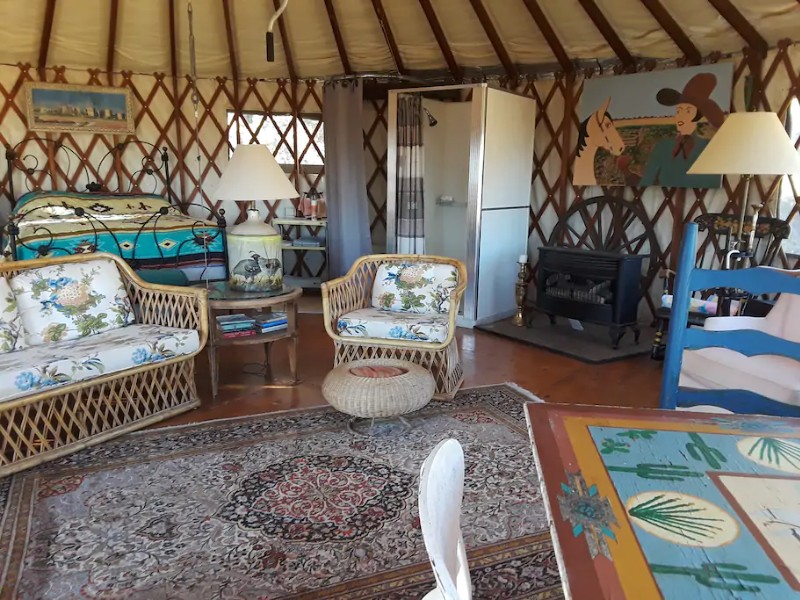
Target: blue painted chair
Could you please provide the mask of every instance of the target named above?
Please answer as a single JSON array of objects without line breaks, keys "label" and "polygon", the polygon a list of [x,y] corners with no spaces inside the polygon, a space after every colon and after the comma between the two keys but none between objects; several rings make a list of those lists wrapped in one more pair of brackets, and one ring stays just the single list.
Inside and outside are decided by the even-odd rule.
[{"label": "blue painted chair", "polygon": [[[736,413],[787,416],[800,416],[800,405],[775,400],[749,390],[741,389],[705,389],[683,388],[679,386],[685,350],[697,350],[705,348],[722,348],[749,357],[784,357],[777,360],[800,361],[800,339],[789,340],[754,328],[756,320],[746,317],[726,317],[733,323],[742,323],[741,327],[722,327],[715,331],[714,318],[707,319],[705,328],[687,328],[690,300],[693,292],[700,290],[735,288],[757,295],[783,293],[787,300],[800,296],[800,278],[776,269],[761,267],[736,270],[707,270],[695,268],[698,225],[690,222],[686,227],[676,278],[676,291],[672,309],[667,350],[661,392],[660,408],[673,409],[679,406],[709,405],[726,409]],[[794,373],[800,373],[800,363],[797,363]],[[792,320],[800,318],[798,314],[791,316]],[[791,370],[796,363],[788,361]]]}]

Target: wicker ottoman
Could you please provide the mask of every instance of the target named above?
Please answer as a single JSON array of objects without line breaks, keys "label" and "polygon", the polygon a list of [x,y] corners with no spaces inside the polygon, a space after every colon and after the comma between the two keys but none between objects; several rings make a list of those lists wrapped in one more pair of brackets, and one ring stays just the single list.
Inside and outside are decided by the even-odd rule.
[{"label": "wicker ottoman", "polygon": [[[399,417],[406,427],[410,424],[400,416],[419,409],[429,403],[435,391],[435,381],[430,372],[419,366],[407,361],[394,359],[365,359],[342,364],[330,371],[323,382],[322,389],[323,396],[334,408],[353,417],[371,419],[373,426],[375,418]],[[363,433],[355,428],[356,418],[349,422],[350,429],[357,433]]]}]

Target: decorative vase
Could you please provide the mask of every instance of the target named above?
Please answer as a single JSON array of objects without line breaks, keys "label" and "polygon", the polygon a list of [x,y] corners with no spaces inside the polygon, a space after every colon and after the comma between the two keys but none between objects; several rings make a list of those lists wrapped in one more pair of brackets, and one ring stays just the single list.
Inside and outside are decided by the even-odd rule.
[{"label": "decorative vase", "polygon": [[247,211],[247,221],[233,227],[227,235],[229,274],[229,284],[232,289],[251,292],[260,292],[280,290],[283,286],[282,261],[282,238],[273,227],[262,221],[257,209],[252,208]]}]

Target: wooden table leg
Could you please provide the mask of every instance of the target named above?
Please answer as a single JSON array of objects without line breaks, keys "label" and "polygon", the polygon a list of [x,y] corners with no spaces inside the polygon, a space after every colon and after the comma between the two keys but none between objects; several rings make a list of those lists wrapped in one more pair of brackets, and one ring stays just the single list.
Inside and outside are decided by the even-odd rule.
[{"label": "wooden table leg", "polygon": [[296,384],[298,382],[297,369],[297,359],[298,337],[295,333],[288,341],[289,351],[288,353],[289,357],[289,363],[291,379],[292,384]]},{"label": "wooden table leg", "polygon": [[297,368],[297,357],[298,341],[299,335],[297,329],[298,301],[295,299],[286,306],[289,332],[291,336],[288,341],[289,347],[289,358],[290,372],[293,384],[298,383]]},{"label": "wooden table leg", "polygon": [[264,345],[264,352],[265,356],[263,365],[264,369],[264,377],[268,379],[272,379],[271,362],[271,354],[272,342],[266,342]]},{"label": "wooden table leg", "polygon": [[208,345],[208,352],[210,372],[212,395],[212,399],[216,398],[218,390],[218,365],[216,353],[216,347],[213,340]]}]

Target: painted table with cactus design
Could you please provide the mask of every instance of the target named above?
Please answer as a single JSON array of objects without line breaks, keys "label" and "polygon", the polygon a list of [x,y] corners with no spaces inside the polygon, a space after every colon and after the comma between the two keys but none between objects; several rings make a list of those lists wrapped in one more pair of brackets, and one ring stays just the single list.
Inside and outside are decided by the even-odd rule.
[{"label": "painted table with cactus design", "polygon": [[800,598],[800,419],[794,419],[587,406],[527,404],[526,415],[567,597],[575,599],[639,599]]}]

